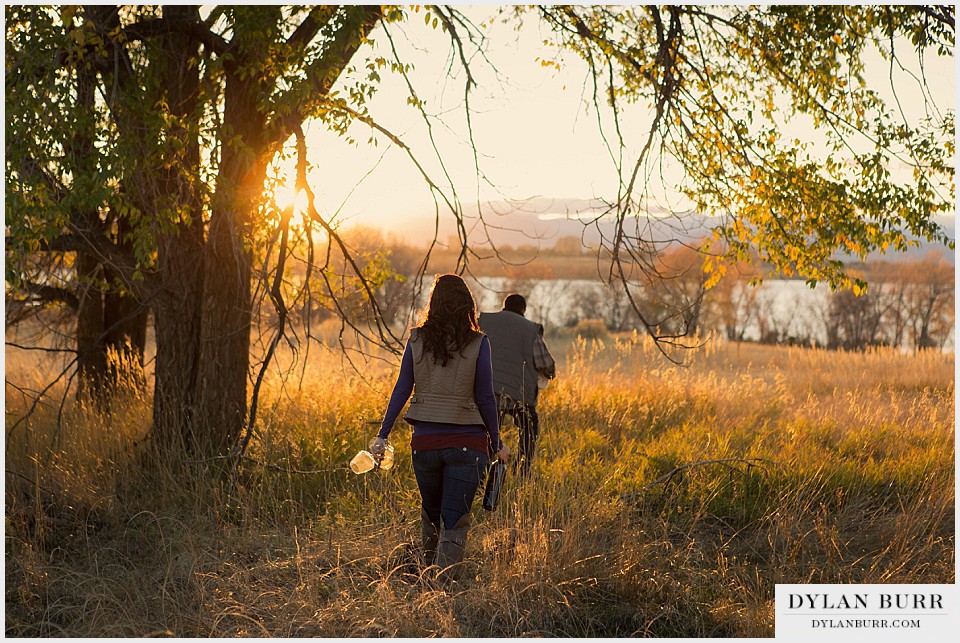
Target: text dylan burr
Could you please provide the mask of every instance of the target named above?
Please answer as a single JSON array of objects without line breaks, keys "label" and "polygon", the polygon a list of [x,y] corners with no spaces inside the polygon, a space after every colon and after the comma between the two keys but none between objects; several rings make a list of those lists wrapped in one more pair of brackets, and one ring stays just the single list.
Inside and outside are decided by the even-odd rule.
[{"label": "text dylan burr", "polygon": [[881,593],[877,594],[861,593],[835,595],[815,593],[809,594],[798,594],[790,593],[789,598],[789,609],[838,610],[865,610],[876,609],[887,610],[891,609],[908,610],[943,610],[942,595],[933,593],[926,594],[902,593]]}]

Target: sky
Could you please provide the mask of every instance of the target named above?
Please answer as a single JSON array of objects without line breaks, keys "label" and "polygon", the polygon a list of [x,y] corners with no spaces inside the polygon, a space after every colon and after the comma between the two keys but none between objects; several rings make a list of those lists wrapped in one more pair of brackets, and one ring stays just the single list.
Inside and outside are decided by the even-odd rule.
[{"label": "sky", "polygon": [[[509,25],[493,24],[487,31],[489,64],[477,58],[471,64],[479,84],[471,93],[472,123],[481,169],[488,181],[477,181],[473,154],[467,142],[463,103],[463,76],[457,63],[452,78],[448,74],[450,47],[446,33],[426,29],[416,13],[406,36],[398,25],[390,30],[402,59],[415,65],[410,78],[430,114],[439,115],[445,125],[434,124],[433,136],[466,211],[475,211],[477,202],[523,203],[530,199],[542,220],[566,216],[566,204],[616,194],[615,167],[597,129],[596,115],[589,103],[586,66],[568,53],[560,69],[540,64],[539,56],[550,56],[542,41],[550,35],[541,31],[533,15],[519,32]],[[351,131],[358,143],[352,146],[317,122],[306,124],[309,159],[314,166],[310,176],[319,211],[344,222],[373,225],[410,237],[433,217],[436,207],[424,180],[404,152],[381,137],[378,147],[369,146],[366,126],[356,124]],[[406,105],[407,89],[400,76],[385,73],[380,90],[369,106],[374,119],[407,142],[435,181],[447,184],[419,112]],[[954,106],[956,72],[951,64],[942,62],[927,71],[935,78],[936,99],[941,108]],[[479,24],[496,12],[497,5],[458,7]],[[648,114],[640,107],[627,115],[628,123],[641,131]],[[901,92],[908,113],[922,111],[915,92]],[[379,27],[373,35],[380,54],[391,59],[388,42]],[[663,195],[675,205],[684,205],[678,194]],[[878,77],[871,85],[887,86],[886,78]],[[451,219],[441,202],[441,218]],[[901,77],[897,85],[904,88],[907,77]],[[292,176],[292,165],[280,172]]]},{"label": "sky", "polygon": [[[616,177],[609,153],[598,135],[594,114],[583,111],[585,68],[575,64],[561,71],[541,65],[537,58],[544,54],[541,35],[534,19],[520,34],[501,24],[491,28],[489,58],[500,74],[478,59],[473,66],[479,86],[471,92],[472,124],[481,168],[489,182],[477,182],[472,150],[466,142],[466,126],[463,114],[463,75],[447,78],[449,43],[444,33],[431,34],[419,24],[409,31],[419,39],[432,35],[430,42],[417,42],[423,50],[416,51],[395,29],[392,33],[403,57],[416,65],[411,78],[429,113],[440,114],[450,128],[434,127],[435,137],[464,207],[475,210],[476,201],[527,200],[540,196],[552,199],[586,199],[615,190]],[[307,125],[308,155],[317,167],[310,178],[322,213],[341,209],[341,216],[402,231],[408,218],[432,215],[435,206],[423,179],[402,150],[392,146],[368,147],[363,126],[354,127],[359,145],[350,146],[316,122]],[[409,142],[437,182],[444,178],[418,112],[405,106],[407,90],[401,78],[384,76],[384,83],[369,109],[376,119]],[[463,8],[479,21],[497,8]],[[542,212],[547,217],[565,214],[560,203],[558,213]]]}]

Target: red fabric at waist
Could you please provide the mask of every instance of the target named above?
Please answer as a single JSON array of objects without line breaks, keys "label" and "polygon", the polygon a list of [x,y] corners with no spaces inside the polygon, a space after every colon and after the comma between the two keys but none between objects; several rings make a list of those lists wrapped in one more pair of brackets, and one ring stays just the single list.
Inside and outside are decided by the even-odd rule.
[{"label": "red fabric at waist", "polygon": [[488,441],[486,436],[449,434],[427,434],[412,436],[410,445],[412,450],[432,450],[448,448],[464,448],[473,449],[484,453],[488,453]]}]

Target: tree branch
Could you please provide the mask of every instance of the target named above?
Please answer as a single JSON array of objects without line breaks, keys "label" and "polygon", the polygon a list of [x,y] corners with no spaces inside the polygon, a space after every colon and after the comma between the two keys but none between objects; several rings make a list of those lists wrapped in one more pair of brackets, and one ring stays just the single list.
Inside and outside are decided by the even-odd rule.
[{"label": "tree branch", "polygon": [[954,5],[937,5],[933,6],[923,5],[916,5],[914,8],[918,10],[935,21],[948,26],[952,29],[955,29]]},{"label": "tree branch", "polygon": [[338,7],[335,5],[320,5],[314,7],[290,36],[286,42],[289,47],[306,47],[314,37],[318,34],[320,30],[330,22],[337,13]]},{"label": "tree branch", "polygon": [[[337,31],[336,37],[307,71],[306,83],[310,90],[307,94],[321,100],[325,99],[345,66],[364,42],[367,35],[382,16],[381,8],[377,6],[354,6],[343,9],[356,23],[352,30],[345,25]],[[289,138],[310,114],[310,102],[302,102],[276,116],[266,125],[265,154],[272,157]],[[278,104],[284,102],[284,98],[302,91],[302,87],[295,87],[284,94],[277,100]]]},{"label": "tree branch", "polygon": [[186,35],[203,45],[206,49],[218,56],[222,56],[230,51],[231,45],[229,41],[214,32],[202,21],[175,20],[165,17],[142,20],[123,27],[123,32],[128,41],[144,40],[163,36],[175,33]]},{"label": "tree branch", "polygon": [[22,285],[28,300],[39,300],[45,302],[57,302],[65,304],[75,311],[79,310],[79,299],[76,294],[68,289],[54,286],[51,286],[30,281],[22,281]]},{"label": "tree branch", "polygon": [[[345,259],[350,265],[354,273],[359,280],[369,303],[373,309],[375,321],[381,345],[398,354],[398,348],[401,344],[401,340],[393,334],[386,322],[375,295],[368,280],[363,274],[340,235],[333,228],[317,211],[314,204],[315,196],[306,179],[306,146],[305,139],[302,129],[298,126],[296,131],[298,148],[298,188],[304,189],[307,195],[307,214],[323,228],[331,241],[336,243]],[[346,316],[341,314],[343,320]]]}]

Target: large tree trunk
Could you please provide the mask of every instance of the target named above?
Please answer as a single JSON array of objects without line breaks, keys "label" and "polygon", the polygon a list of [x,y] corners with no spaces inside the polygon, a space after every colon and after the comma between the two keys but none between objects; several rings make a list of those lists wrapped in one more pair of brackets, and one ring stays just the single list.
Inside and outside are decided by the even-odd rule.
[{"label": "large tree trunk", "polygon": [[153,417],[155,441],[168,446],[176,445],[188,449],[198,448],[198,437],[194,432],[193,420],[196,403],[201,317],[203,239],[201,226],[181,227],[179,234],[162,236],[158,250],[159,274],[164,284],[153,305],[156,340],[155,384]]},{"label": "large tree trunk", "polygon": [[[75,266],[78,288],[78,314],[76,332],[78,379],[78,399],[85,402],[93,401],[97,405],[101,403],[106,371],[106,353],[103,342],[104,320],[104,308],[102,284],[103,273],[99,259],[88,252],[77,252]],[[79,177],[87,177],[95,173],[96,152],[94,148],[94,114],[96,79],[94,71],[83,71],[78,74],[76,88],[78,111],[81,125],[76,128],[73,139],[67,149],[67,154],[74,173]],[[92,236],[97,234],[99,220],[98,211],[79,211],[72,216],[72,224],[84,234]]]},{"label": "large tree trunk", "polygon": [[[131,293],[127,291],[119,291],[115,288],[122,280],[121,273],[108,265],[104,265],[104,276],[108,287],[104,294],[104,347],[107,354],[108,386],[118,384],[122,381],[133,384],[141,388],[146,384],[143,372],[148,308]],[[134,251],[128,236],[132,231],[128,220],[122,217],[117,220],[116,243],[126,255],[132,256]]]},{"label": "large tree trunk", "polygon": [[[75,265],[78,279],[78,307],[77,334],[78,366],[78,396],[84,401],[93,400],[104,408],[108,408],[112,389],[121,374],[117,363],[110,361],[111,353],[131,368],[134,376],[141,380],[145,342],[147,310],[131,292],[116,290],[122,273],[94,249],[77,253]],[[77,72],[77,111],[79,118],[72,143],[68,148],[75,181],[97,180],[99,155],[94,142],[98,139],[96,107],[97,70],[88,64]],[[97,209],[74,213],[71,223],[80,235],[95,239],[108,232],[115,237],[115,245],[132,256],[132,241],[125,239],[131,231],[129,223],[121,217],[117,219],[117,229],[111,230],[105,226]],[[117,10],[106,7],[96,7],[91,13],[107,32],[119,27]]]},{"label": "large tree trunk", "polygon": [[204,258],[204,283],[202,305],[201,347],[198,384],[200,423],[214,450],[226,449],[235,444],[245,426],[247,411],[247,384],[252,313],[251,286],[253,257],[249,242],[249,234],[261,195],[265,179],[266,163],[259,155],[264,134],[264,121],[257,109],[256,84],[227,73],[223,128],[238,135],[239,144],[225,140],[221,153],[221,160]]},{"label": "large tree trunk", "polygon": [[[191,224],[180,223],[176,234],[161,234],[158,255],[161,291],[153,305],[157,337],[156,385],[154,403],[155,438],[163,444],[177,444],[193,452],[224,452],[236,443],[246,420],[251,315],[252,249],[248,244],[250,226],[262,191],[266,166],[257,153],[263,133],[263,117],[257,112],[255,83],[228,71],[222,128],[231,134],[221,145],[216,191],[212,200],[209,225],[204,238],[198,193],[185,172],[172,172],[166,177],[166,196],[191,214]],[[174,32],[165,37],[163,82],[171,112],[187,123],[196,121],[198,82],[197,68],[188,63],[198,53],[186,37]],[[196,131],[179,131],[182,158],[172,167],[183,168],[199,167],[200,159]],[[197,21],[196,7],[165,6],[164,17],[176,21]]]},{"label": "large tree trunk", "polygon": [[104,346],[109,357],[108,366],[111,381],[115,382],[124,377],[133,378],[142,386],[148,309],[129,294],[108,290],[104,295]]},{"label": "large tree trunk", "polygon": [[[205,241],[200,230],[191,230],[161,245],[163,281],[171,290],[162,304],[155,305],[158,341],[156,420],[158,433],[183,437],[188,447],[209,452],[224,452],[237,444],[247,421],[247,386],[253,305],[251,299],[253,256],[251,240],[270,155],[275,151],[257,98],[274,90],[272,77],[246,74],[245,67],[272,55],[270,44],[259,32],[265,24],[275,24],[280,16],[276,7],[246,7],[234,28],[232,63],[224,66],[225,90],[220,140],[218,174]],[[354,52],[379,16],[379,9],[358,11],[340,31],[329,62],[331,72],[317,91],[327,91]],[[171,34],[166,41],[172,45],[165,59],[178,76],[165,83],[175,115],[187,115],[193,112],[173,99],[177,91],[182,102],[194,95],[197,69],[184,63],[197,52],[178,44],[178,36]],[[196,7],[164,7],[165,17],[196,22]],[[200,160],[192,155],[181,167],[191,167]],[[193,155],[195,138],[188,144]]]},{"label": "large tree trunk", "polygon": [[[172,231],[162,231],[158,236],[158,279],[160,290],[153,304],[157,349],[154,400],[154,443],[190,450],[201,450],[205,440],[196,427],[197,388],[200,352],[204,233],[200,200],[196,186],[191,181],[187,172],[157,168],[163,193],[154,197],[156,207],[174,202],[187,214]],[[199,54],[196,44],[182,34],[172,33],[165,37],[161,77],[170,111],[184,122],[190,122],[197,108],[199,81],[198,68],[189,62]],[[196,131],[179,127],[170,135],[180,139],[179,160],[183,168],[199,168],[200,150]],[[200,20],[195,6],[166,6],[163,13],[166,19],[193,21]]]},{"label": "large tree trunk", "polygon": [[104,320],[103,292],[100,286],[101,268],[99,261],[87,253],[77,253],[76,262],[76,269],[80,286],[78,297],[77,337],[78,399],[85,402],[92,401],[99,405],[102,400],[102,396],[107,362],[103,340]]},{"label": "large tree trunk", "polygon": [[246,419],[247,394],[246,387],[249,363],[250,331],[252,312],[250,287],[251,283],[252,257],[250,249],[244,247],[240,226],[233,212],[215,211],[209,232],[203,266],[204,275],[199,369],[197,386],[198,398],[198,430],[205,435],[211,449],[218,451],[231,447],[240,435]]}]

